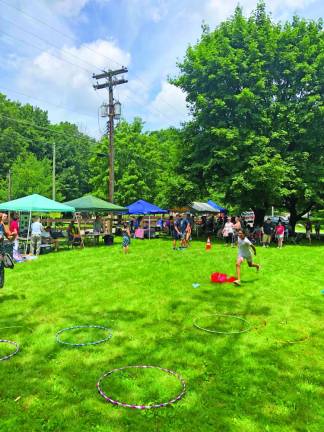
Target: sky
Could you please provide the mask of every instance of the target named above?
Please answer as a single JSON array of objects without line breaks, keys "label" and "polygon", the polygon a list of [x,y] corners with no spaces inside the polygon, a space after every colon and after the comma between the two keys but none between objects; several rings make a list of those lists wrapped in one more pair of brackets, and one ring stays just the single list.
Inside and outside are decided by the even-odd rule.
[{"label": "sky", "polygon": [[[124,77],[129,82],[114,88],[114,97],[122,103],[122,116],[130,122],[137,115],[144,120],[146,130],[154,130],[171,126],[177,127],[188,118],[185,94],[179,89],[168,83],[168,78],[178,75],[177,62],[182,60],[189,44],[195,44],[201,36],[201,23],[206,23],[212,29],[232,14],[237,4],[238,0],[0,0],[0,91],[11,99],[38,106],[47,111],[51,122],[69,121],[78,125],[81,131],[98,138],[103,134],[106,120],[98,115],[100,105],[108,98],[107,90],[94,91],[92,74],[109,69],[118,69],[124,65],[129,71]],[[267,7],[275,21],[289,20],[295,14],[312,19],[323,17],[324,0],[267,0]],[[249,15],[256,5],[257,0],[240,0],[244,15]]]}]

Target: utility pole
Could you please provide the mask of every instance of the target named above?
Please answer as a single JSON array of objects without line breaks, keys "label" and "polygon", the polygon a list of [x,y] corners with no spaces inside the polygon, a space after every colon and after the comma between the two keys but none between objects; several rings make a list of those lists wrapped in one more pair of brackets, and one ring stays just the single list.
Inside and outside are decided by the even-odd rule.
[{"label": "utility pole", "polygon": [[[114,118],[116,118],[121,114],[117,112],[117,104],[120,111],[120,106],[119,102],[114,103],[113,90],[114,86],[122,84],[129,82],[123,78],[120,79],[114,78],[118,75],[129,72],[127,68],[122,67],[121,69],[104,71],[100,74],[93,74],[93,78],[97,80],[101,79],[105,79],[107,81],[101,84],[97,82],[97,84],[93,86],[95,90],[99,90],[104,88],[108,88],[108,92],[109,96],[108,100],[108,111],[104,116],[108,116],[107,129],[109,146],[108,151],[108,199],[112,204],[114,201],[114,158],[115,154],[114,147]],[[104,107],[107,107],[105,104]]]},{"label": "utility pole", "polygon": [[55,185],[56,179],[56,147],[55,143],[53,143],[52,166],[52,199],[55,200],[56,194],[56,183]]}]

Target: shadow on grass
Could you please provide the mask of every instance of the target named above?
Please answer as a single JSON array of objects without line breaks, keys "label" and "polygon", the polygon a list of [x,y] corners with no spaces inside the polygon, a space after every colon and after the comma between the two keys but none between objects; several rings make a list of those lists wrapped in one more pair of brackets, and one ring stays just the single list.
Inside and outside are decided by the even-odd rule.
[{"label": "shadow on grass", "polygon": [[[82,316],[82,322],[93,323],[115,320],[117,328],[109,342],[96,346],[75,348],[62,346],[55,342],[55,333],[60,327],[57,323],[48,325],[48,337],[46,343],[26,348],[26,354],[9,365],[13,368],[2,384],[3,389],[9,388],[13,395],[22,393],[22,408],[40,429],[46,431],[81,430],[100,431],[109,426],[109,430],[154,431],[173,431],[190,430],[201,431],[272,430],[303,430],[305,424],[316,421],[318,414],[307,385],[310,381],[315,390],[320,386],[320,379],[310,368],[304,371],[297,371],[293,366],[293,357],[298,355],[298,346],[279,346],[264,337],[260,343],[253,332],[231,336],[206,334],[193,327],[192,321],[196,313],[204,312],[208,303],[208,311],[232,313],[247,318],[251,316],[263,322],[271,316],[271,308],[267,306],[254,307],[255,293],[243,298],[237,295],[237,291],[231,291],[221,287],[215,292],[210,289],[193,291],[190,301],[170,299],[166,306],[166,315],[162,320],[141,311],[118,308],[106,311],[101,315]],[[98,379],[103,373],[116,367],[145,364],[170,368],[179,373],[186,379],[188,390],[185,398],[172,407],[146,412],[128,410],[107,404],[97,393],[95,386]],[[49,410],[42,420],[38,418],[39,408],[45,398],[53,408],[53,413]],[[23,390],[12,381],[13,372],[24,377]],[[37,329],[38,325],[35,317],[32,322],[26,321],[26,326]],[[61,424],[53,415],[54,411],[62,413]],[[71,320],[71,316],[61,315],[62,323]],[[38,362],[40,356],[47,362]],[[288,349],[291,359],[287,358]],[[260,334],[264,329],[260,325]]]}]

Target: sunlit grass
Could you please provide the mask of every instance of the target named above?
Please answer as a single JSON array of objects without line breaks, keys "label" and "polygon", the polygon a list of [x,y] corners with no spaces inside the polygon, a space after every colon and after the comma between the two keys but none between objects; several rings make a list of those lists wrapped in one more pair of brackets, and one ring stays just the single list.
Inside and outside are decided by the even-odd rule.
[{"label": "sunlit grass", "polygon": [[[236,250],[214,243],[211,251],[206,251],[203,242],[194,241],[188,250],[172,251],[171,241],[159,240],[132,241],[129,255],[123,255],[121,246],[79,249],[45,255],[34,262],[16,265],[13,271],[6,271],[6,286],[0,293],[0,327],[23,326],[0,330],[0,339],[15,340],[20,346],[20,352],[10,360],[0,362],[0,432],[25,431],[114,431],[269,431],[273,432],[299,431],[318,432],[322,430],[323,330],[322,322],[324,297],[323,246],[288,246],[280,250],[273,248],[257,248],[256,262],[263,264],[260,274],[244,265],[242,273],[242,286],[238,288],[230,284],[211,284],[208,279],[213,271],[234,274]],[[143,364],[174,370],[186,380],[188,391],[183,399],[171,407],[147,411],[136,411],[107,404],[97,392],[96,383],[102,374],[115,368]],[[157,370],[129,370],[116,373],[104,379],[102,385],[108,395],[124,402],[138,404],[159,403],[174,397],[182,390],[176,378]],[[112,339],[102,344],[76,348],[56,343],[55,334],[62,328],[88,324],[101,325],[112,329]],[[244,334],[227,336],[204,332],[193,326],[195,320],[211,329],[238,330],[243,323],[207,316],[214,313],[236,315],[248,321],[252,329]],[[85,342],[105,337],[105,330],[74,330],[61,335],[65,342]],[[9,345],[0,345],[0,357],[13,350]],[[200,283],[199,288],[193,288],[192,283]]]}]

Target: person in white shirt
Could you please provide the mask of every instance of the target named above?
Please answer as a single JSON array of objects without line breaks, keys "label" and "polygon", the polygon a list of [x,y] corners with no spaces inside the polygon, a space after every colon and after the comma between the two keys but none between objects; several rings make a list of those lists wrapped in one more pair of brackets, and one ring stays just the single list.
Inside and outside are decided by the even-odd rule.
[{"label": "person in white shirt", "polygon": [[251,248],[256,256],[256,250],[254,246],[250,241],[245,235],[244,231],[240,229],[238,232],[238,255],[236,264],[236,268],[237,278],[234,282],[235,285],[241,285],[240,275],[241,277],[241,266],[242,262],[246,259],[249,267],[255,267],[258,272],[260,269],[260,264],[253,263],[253,257],[251,252]]},{"label": "person in white shirt", "polygon": [[40,221],[39,217],[37,217],[31,225],[31,237],[30,248],[30,252],[31,256],[36,254],[38,256],[40,253],[41,240],[41,236],[44,230],[44,228]]}]

